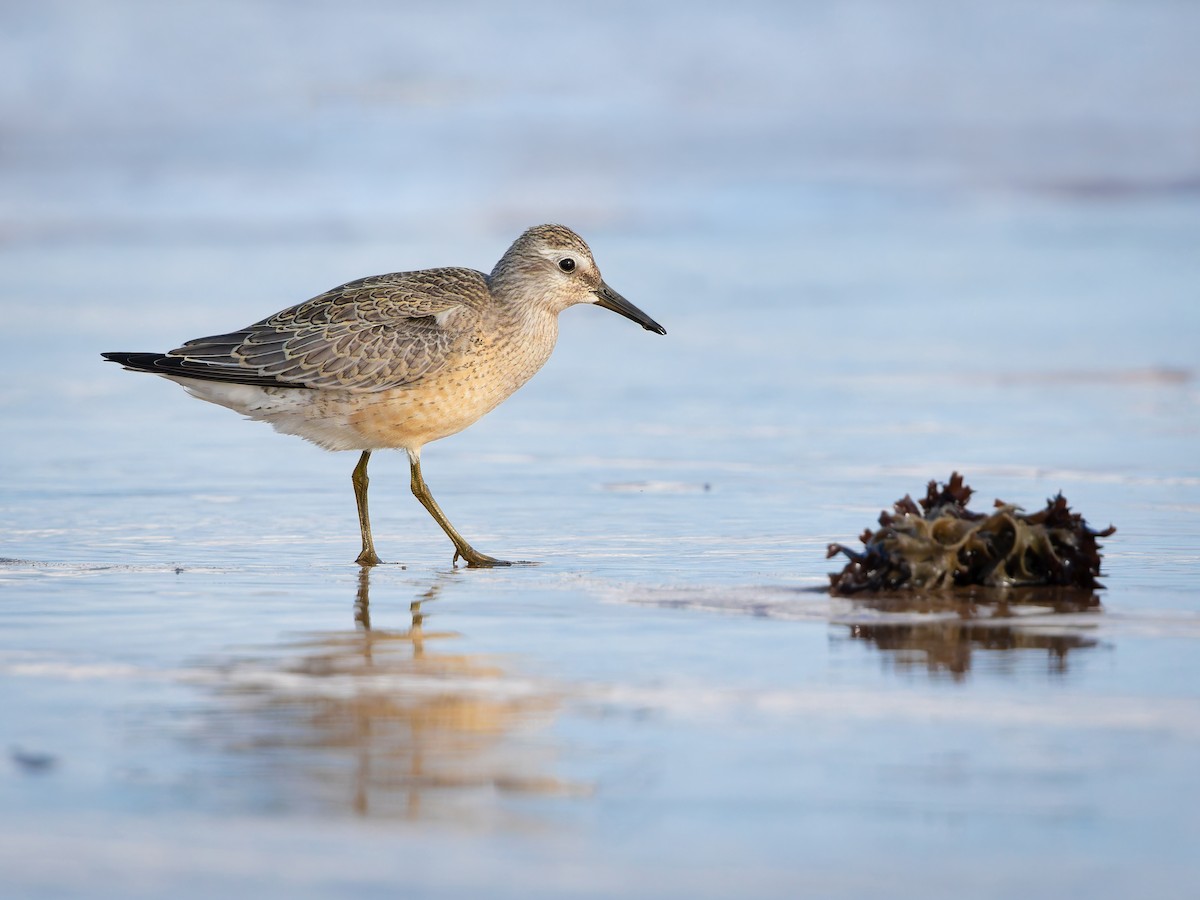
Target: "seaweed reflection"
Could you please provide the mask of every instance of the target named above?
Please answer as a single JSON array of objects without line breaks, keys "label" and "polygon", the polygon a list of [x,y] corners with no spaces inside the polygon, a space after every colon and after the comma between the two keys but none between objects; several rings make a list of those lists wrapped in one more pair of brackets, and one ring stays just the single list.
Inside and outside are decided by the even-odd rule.
[{"label": "seaweed reflection", "polygon": [[1097,647],[1099,642],[1083,631],[1093,623],[1081,622],[1076,614],[1098,614],[1101,608],[1098,596],[1093,592],[1048,588],[997,590],[979,588],[969,592],[880,595],[853,601],[854,610],[870,609],[883,615],[866,621],[844,621],[851,639],[867,641],[886,654],[897,670],[926,669],[932,676],[948,675],[955,680],[964,680],[980,654],[987,654],[991,669],[1013,669],[1019,657],[1027,661],[1033,651],[1045,659],[1047,673],[1058,675],[1066,674],[1070,652]]},{"label": "seaweed reflection", "polygon": [[387,630],[371,627],[370,570],[362,568],[355,598],[353,631],[322,634],[284,648],[288,655],[274,664],[258,661],[239,662],[226,671],[225,690],[240,700],[235,711],[224,710],[222,731],[235,730],[235,738],[223,742],[254,775],[254,792],[265,792],[271,806],[345,809],[362,816],[480,820],[496,814],[497,794],[579,793],[579,789],[547,774],[554,764],[552,747],[535,733],[553,717],[560,702],[553,692],[531,681],[510,675],[498,663],[480,655],[444,652],[433,649],[457,638],[453,633],[426,630],[424,607],[436,598],[444,583],[441,579],[411,603],[407,629]]}]

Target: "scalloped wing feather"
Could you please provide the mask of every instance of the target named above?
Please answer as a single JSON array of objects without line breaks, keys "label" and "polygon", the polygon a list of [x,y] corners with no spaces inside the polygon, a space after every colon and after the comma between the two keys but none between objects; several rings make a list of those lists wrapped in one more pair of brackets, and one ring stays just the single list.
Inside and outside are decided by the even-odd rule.
[{"label": "scalloped wing feather", "polygon": [[348,390],[354,392],[376,392],[412,384],[445,366],[456,349],[466,346],[490,297],[483,274],[470,269],[444,269],[369,277],[350,282],[238,331],[193,340],[168,353],[163,367],[180,376],[250,384]]}]

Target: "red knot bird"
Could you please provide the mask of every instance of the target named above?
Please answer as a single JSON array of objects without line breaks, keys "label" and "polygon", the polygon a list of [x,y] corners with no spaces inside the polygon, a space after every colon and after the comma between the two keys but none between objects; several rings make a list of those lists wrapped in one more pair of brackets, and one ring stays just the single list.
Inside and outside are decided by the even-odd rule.
[{"label": "red knot bird", "polygon": [[367,567],[378,563],[368,516],[368,463],[373,450],[405,449],[410,463],[412,492],[455,545],[455,556],[475,568],[510,564],[476,551],[451,524],[434,499],[421,475],[420,454],[424,444],[459,432],[496,407],[530,379],[550,357],[557,338],[559,313],[571,306],[590,302],[618,313],[660,335],[666,329],[604,283],[588,245],[569,228],[543,224],[522,233],[488,274],[465,268],[443,268],[388,274],[355,280],[234,332],[192,340],[166,353],[107,352],[102,355],[130,370],[155,373],[181,385],[192,395],[272,425],[277,431],[302,437],[326,449],[362,451],[352,476],[362,540],[358,563]]}]

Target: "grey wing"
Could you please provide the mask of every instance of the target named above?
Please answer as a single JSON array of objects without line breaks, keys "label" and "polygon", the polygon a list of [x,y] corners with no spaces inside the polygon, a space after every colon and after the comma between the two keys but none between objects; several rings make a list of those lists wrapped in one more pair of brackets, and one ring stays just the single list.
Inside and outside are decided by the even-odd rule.
[{"label": "grey wing", "polygon": [[238,331],[190,341],[167,354],[173,374],[204,379],[263,385],[337,389],[371,393],[414,383],[444,367],[450,358],[468,346],[489,293],[483,274],[467,269],[443,269],[372,277],[348,283]]}]

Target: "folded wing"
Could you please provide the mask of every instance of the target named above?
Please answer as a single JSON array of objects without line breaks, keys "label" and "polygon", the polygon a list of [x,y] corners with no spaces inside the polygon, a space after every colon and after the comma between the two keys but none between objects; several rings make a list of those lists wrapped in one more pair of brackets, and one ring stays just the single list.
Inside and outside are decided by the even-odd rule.
[{"label": "folded wing", "polygon": [[436,273],[410,272],[364,278],[341,286],[238,331],[193,340],[165,354],[109,353],[103,355],[131,368],[172,376],[264,386],[338,389],[356,392],[378,392],[414,383],[447,365],[458,349],[466,349],[489,293],[483,274],[467,269],[440,269]]}]

